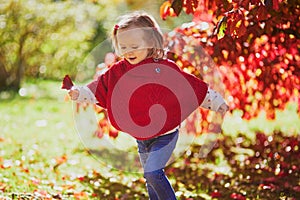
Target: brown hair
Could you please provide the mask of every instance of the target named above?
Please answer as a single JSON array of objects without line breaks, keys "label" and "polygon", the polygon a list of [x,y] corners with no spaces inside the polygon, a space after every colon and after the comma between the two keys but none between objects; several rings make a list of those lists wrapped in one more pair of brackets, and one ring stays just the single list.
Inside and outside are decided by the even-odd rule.
[{"label": "brown hair", "polygon": [[119,54],[119,50],[118,46],[117,35],[118,31],[123,29],[130,28],[143,28],[145,35],[147,39],[148,40],[153,42],[153,47],[149,49],[148,57],[152,57],[158,59],[163,58],[164,54],[163,45],[163,36],[159,27],[157,23],[154,18],[145,12],[141,11],[137,11],[121,16],[119,22],[115,26],[113,30],[112,39],[113,46],[117,54]]}]

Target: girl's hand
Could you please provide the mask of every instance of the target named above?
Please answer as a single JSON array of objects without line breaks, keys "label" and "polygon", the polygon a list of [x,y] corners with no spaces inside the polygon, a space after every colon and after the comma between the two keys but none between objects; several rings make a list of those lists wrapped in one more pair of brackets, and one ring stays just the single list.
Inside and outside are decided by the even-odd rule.
[{"label": "girl's hand", "polygon": [[72,100],[77,100],[79,96],[79,90],[77,89],[70,89],[68,93]]},{"label": "girl's hand", "polygon": [[220,114],[225,115],[225,113],[229,110],[229,106],[225,103],[224,103],[218,108],[217,112],[222,113]]}]

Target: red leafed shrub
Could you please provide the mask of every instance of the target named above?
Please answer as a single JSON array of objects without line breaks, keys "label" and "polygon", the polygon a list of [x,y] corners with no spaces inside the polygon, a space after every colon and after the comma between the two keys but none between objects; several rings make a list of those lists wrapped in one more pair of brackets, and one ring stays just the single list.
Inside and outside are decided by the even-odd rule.
[{"label": "red leafed shrub", "polygon": [[[275,119],[275,109],[284,109],[287,102],[293,101],[300,104],[300,97],[299,93],[300,85],[300,58],[299,54],[300,44],[300,23],[299,18],[300,12],[296,1],[268,0],[263,1],[257,0],[235,0],[231,1],[225,0],[168,0],[162,4],[160,10],[161,18],[165,19],[169,16],[179,16],[182,11],[193,15],[193,21],[176,28],[170,33],[166,35],[166,45],[169,49],[168,57],[176,62],[182,69],[202,78],[214,88],[224,94],[231,110],[236,109],[243,110],[243,119],[250,119],[257,116],[261,111],[265,110],[269,119]],[[214,119],[207,110],[200,110],[201,126],[199,130],[203,132],[209,129],[209,125]],[[117,132],[108,128],[104,128],[105,132],[113,137],[117,137]],[[104,110],[97,108],[98,112],[105,116]],[[106,116],[101,121],[107,121]]]},{"label": "red leafed shrub", "polygon": [[[265,110],[270,119],[275,118],[275,108],[283,109],[288,101],[292,101],[300,103],[299,93],[300,85],[300,58],[299,54],[300,42],[300,36],[299,31],[300,25],[299,16],[300,12],[296,1],[290,0],[286,1],[276,0],[268,0],[264,1],[248,0],[242,1],[234,0],[230,3],[226,0],[216,0],[190,1],[174,0],[169,9],[176,10],[177,17],[182,10],[193,14],[194,18],[194,22],[187,25],[176,28],[174,31],[182,36],[178,37],[174,33],[167,39],[177,46],[171,50],[177,55],[182,55],[172,57],[184,68],[191,68],[191,72],[199,73],[204,76],[202,63],[204,59],[194,53],[200,51],[196,49],[202,47],[212,58],[221,73],[222,80],[225,85],[226,96],[232,110],[233,109],[239,109],[244,111],[243,118],[248,119],[255,117],[261,110]],[[166,18],[166,13],[162,13],[162,18]],[[207,28],[203,29],[204,21]],[[186,45],[190,46],[187,52]],[[196,8],[191,11],[191,7]]]}]

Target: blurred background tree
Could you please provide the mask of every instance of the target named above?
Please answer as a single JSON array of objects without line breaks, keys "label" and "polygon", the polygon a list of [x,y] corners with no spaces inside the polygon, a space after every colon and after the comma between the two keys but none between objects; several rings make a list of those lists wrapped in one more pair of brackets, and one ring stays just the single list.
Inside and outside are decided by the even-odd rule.
[{"label": "blurred background tree", "polygon": [[[65,74],[70,74],[73,78],[78,74],[80,81],[93,77],[96,65],[84,66],[83,61],[93,48],[106,39],[118,16],[130,10],[141,9],[147,8],[147,11],[151,13],[159,19],[159,2],[122,0],[105,1],[95,0],[70,1],[32,0],[28,1],[18,0],[3,1],[0,6],[0,91],[7,90],[12,90],[17,91],[21,86],[24,77],[28,78],[59,79]],[[167,27],[175,27],[184,20],[190,20],[192,16],[183,15],[182,19],[178,20],[171,19],[164,23]]]},{"label": "blurred background tree", "polygon": [[105,37],[105,30],[100,22],[104,17],[100,10],[105,9],[105,5],[96,6],[82,2],[78,2],[66,1],[62,2],[40,1],[7,1],[6,3],[2,3],[0,8],[1,16],[0,21],[1,27],[0,32],[1,36],[0,63],[0,91],[9,89],[18,90],[24,77],[53,79],[61,76],[66,73],[74,75],[80,70],[77,66],[92,47],[94,43]]}]

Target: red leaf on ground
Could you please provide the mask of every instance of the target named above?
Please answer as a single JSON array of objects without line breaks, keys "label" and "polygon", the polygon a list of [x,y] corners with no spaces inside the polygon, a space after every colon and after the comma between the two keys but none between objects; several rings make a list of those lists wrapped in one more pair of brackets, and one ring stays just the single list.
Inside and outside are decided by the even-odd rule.
[{"label": "red leaf on ground", "polygon": [[64,79],[63,80],[62,87],[61,88],[63,89],[70,90],[73,85],[74,85],[70,77],[68,76],[70,75],[65,75]]},{"label": "red leaf on ground", "polygon": [[1,182],[0,183],[0,191],[5,192],[7,187],[9,186],[5,183]]},{"label": "red leaf on ground", "polygon": [[263,178],[264,182],[270,182],[268,183],[273,182],[277,182],[278,180],[277,179],[279,178],[275,177],[269,177],[264,179]]},{"label": "red leaf on ground", "polygon": [[81,176],[77,178],[80,182],[84,181],[85,179],[85,177],[83,176]]},{"label": "red leaf on ground", "polygon": [[273,9],[277,11],[279,10],[279,1],[277,0],[273,0]]},{"label": "red leaf on ground", "polygon": [[99,138],[102,138],[104,135],[101,129],[102,128],[98,128],[94,133],[95,136]]},{"label": "red leaf on ground", "polygon": [[118,135],[118,131],[116,130],[109,130],[109,136],[113,138],[117,138]]},{"label": "red leaf on ground", "polygon": [[86,192],[82,191],[80,192],[74,192],[74,195],[75,199],[85,199],[89,196],[88,195]]},{"label": "red leaf on ground", "polygon": [[233,199],[240,200],[246,200],[246,197],[241,194],[235,193],[233,193],[229,196]]},{"label": "red leaf on ground", "polygon": [[276,189],[276,186],[274,184],[270,183],[268,184],[261,184],[258,186],[258,190],[272,190]]},{"label": "red leaf on ground", "polygon": [[56,171],[59,166],[67,162],[68,159],[66,155],[61,155],[63,156],[60,156],[56,158],[55,157],[56,163],[53,167],[54,171]]},{"label": "red leaf on ground", "polygon": [[294,191],[299,192],[300,192],[300,186],[294,186],[293,189]]},{"label": "red leaf on ground", "polygon": [[60,164],[58,165],[65,163],[67,160],[67,156],[65,155],[61,155],[63,156],[60,156],[55,159],[57,164]]},{"label": "red leaf on ground", "polygon": [[209,195],[213,198],[218,198],[222,196],[220,192],[216,190],[214,191]]}]

